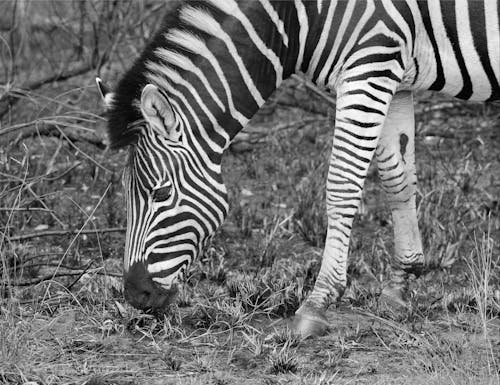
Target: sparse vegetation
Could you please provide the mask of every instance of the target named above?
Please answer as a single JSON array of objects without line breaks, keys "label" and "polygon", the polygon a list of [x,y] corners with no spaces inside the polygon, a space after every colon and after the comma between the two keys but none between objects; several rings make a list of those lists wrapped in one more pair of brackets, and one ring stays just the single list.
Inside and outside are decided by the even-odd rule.
[{"label": "sparse vegetation", "polygon": [[281,348],[281,349],[273,351],[269,357],[271,367],[270,368],[270,372],[274,374],[287,373],[295,373],[298,369],[299,364],[296,357],[298,353],[290,348],[292,347],[286,342]]},{"label": "sparse vegetation", "polygon": [[0,337],[0,384],[282,384],[460,384],[491,385],[500,383],[500,262],[500,175],[500,111],[499,106],[444,102],[435,95],[419,95],[417,109],[418,213],[427,259],[425,275],[410,282],[410,308],[393,313],[379,306],[378,295],[387,276],[393,250],[391,219],[374,171],[367,181],[362,210],[355,220],[349,264],[349,287],[341,303],[327,313],[333,330],[323,338],[302,341],[289,332],[288,321],[312,287],[319,265],[326,227],[324,211],[324,184],[333,123],[326,101],[296,78],[287,83],[251,122],[250,134],[260,133],[248,152],[230,151],[224,161],[224,178],[230,191],[231,213],[203,260],[195,262],[175,303],[163,314],[143,314],[125,303],[121,289],[121,264],[125,219],[120,174],[128,150],[113,152],[104,149],[104,120],[93,79],[96,72],[112,84],[131,62],[160,21],[158,15],[172,3],[163,1],[2,1],[0,19]]}]

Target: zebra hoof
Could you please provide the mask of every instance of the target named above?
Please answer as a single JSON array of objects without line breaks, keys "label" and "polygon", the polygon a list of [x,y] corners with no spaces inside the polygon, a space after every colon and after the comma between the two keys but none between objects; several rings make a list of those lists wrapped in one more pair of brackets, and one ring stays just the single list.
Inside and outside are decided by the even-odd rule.
[{"label": "zebra hoof", "polygon": [[385,308],[397,311],[398,310],[403,310],[409,308],[409,304],[404,298],[404,290],[401,288],[389,287],[384,288],[379,298],[379,306],[385,307]]},{"label": "zebra hoof", "polygon": [[302,338],[317,337],[325,335],[329,331],[329,326],[328,321],[324,315],[316,312],[312,313],[302,312],[297,312],[295,316],[292,318],[292,322],[291,327],[293,333],[301,336]]}]

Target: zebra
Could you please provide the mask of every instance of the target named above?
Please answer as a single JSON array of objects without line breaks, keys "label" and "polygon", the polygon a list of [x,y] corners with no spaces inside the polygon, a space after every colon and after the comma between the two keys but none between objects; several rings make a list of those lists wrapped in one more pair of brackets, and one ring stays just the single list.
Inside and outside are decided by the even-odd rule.
[{"label": "zebra", "polygon": [[275,1],[203,0],[182,3],[166,15],[162,27],[112,92],[97,78],[97,82],[108,113],[107,131],[110,148],[130,147],[130,152],[123,178],[127,211],[127,227],[124,256],[124,289],[127,300],[139,309],[163,309],[174,300],[177,287],[192,261],[199,256],[228,213],[228,195],[221,176],[221,157],[236,135],[284,79],[301,72],[315,84],[336,94],[336,118],[326,188],[328,226],[321,266],[313,289],[296,312],[293,324],[295,331],[305,336],[324,334],[328,329],[326,309],[341,297],[346,287],[346,265],[351,229],[371,160],[376,157],[381,182],[393,218],[395,253],[391,275],[382,294],[397,304],[403,304],[408,274],[420,275],[424,261],[416,210],[415,132],[413,94],[416,90],[432,90],[466,100],[491,101],[500,99],[500,6],[498,0],[471,1],[465,0],[357,0]]}]

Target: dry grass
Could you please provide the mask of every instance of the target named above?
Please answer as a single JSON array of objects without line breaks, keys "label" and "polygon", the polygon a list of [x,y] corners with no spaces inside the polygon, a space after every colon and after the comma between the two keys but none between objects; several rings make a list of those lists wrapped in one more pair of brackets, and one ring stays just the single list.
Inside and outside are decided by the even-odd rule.
[{"label": "dry grass", "polygon": [[[195,263],[177,302],[163,315],[142,314],[124,303],[120,278],[125,220],[119,170],[125,161],[126,151],[111,153],[102,150],[102,136],[91,130],[104,128],[91,71],[59,82],[50,81],[36,89],[24,88],[55,74],[59,68],[51,56],[37,67],[27,57],[42,57],[50,36],[60,35],[62,26],[72,32],[60,43],[62,72],[84,63],[86,56],[71,55],[83,44],[83,52],[104,52],[110,43],[106,65],[100,68],[105,78],[116,79],[154,26],[159,3],[121,3],[109,23],[99,24],[99,14],[104,18],[113,2],[87,1],[88,13],[58,14],[65,21],[52,29],[35,27],[37,44],[23,41],[15,27],[1,32],[0,53],[10,72],[3,74],[0,96],[21,96],[1,119],[0,179],[0,383],[77,384],[354,384],[499,384],[499,242],[500,238],[498,156],[500,110],[494,106],[442,103],[440,98],[425,97],[418,103],[418,134],[419,220],[428,261],[426,275],[411,283],[411,309],[393,314],[378,306],[377,295],[386,276],[393,248],[391,222],[374,173],[370,173],[362,209],[355,222],[349,265],[350,284],[342,303],[328,314],[333,332],[319,339],[301,341],[291,334],[283,318],[291,317],[312,286],[317,273],[326,226],[324,211],[324,179],[331,137],[331,125],[325,117],[326,105],[304,86],[293,82],[273,99],[252,122],[254,127],[295,126],[306,114],[309,119],[301,128],[275,130],[249,153],[228,153],[224,166],[233,211],[204,259]],[[93,28],[86,27],[83,42],[77,38],[80,25],[74,18],[101,28],[98,42],[91,39]],[[309,112],[290,105],[290,93],[298,97]]]}]

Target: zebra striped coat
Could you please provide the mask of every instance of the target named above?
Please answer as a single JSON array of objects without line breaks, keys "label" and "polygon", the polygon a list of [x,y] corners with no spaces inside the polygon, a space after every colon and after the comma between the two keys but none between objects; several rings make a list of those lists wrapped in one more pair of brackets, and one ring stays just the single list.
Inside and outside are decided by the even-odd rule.
[{"label": "zebra striped coat", "polygon": [[178,280],[226,217],[228,209],[226,190],[221,178],[221,157],[230,142],[284,79],[300,71],[316,84],[337,94],[335,129],[326,187],[328,230],[321,268],[314,289],[297,312],[297,330],[304,334],[321,334],[326,328],[325,308],[341,296],[346,284],[346,261],[351,230],[370,162],[376,156],[381,179],[393,216],[395,243],[394,269],[383,294],[402,304],[407,274],[420,272],[423,256],[415,209],[416,176],[414,154],[414,126],[412,92],[416,90],[433,90],[467,100],[491,101],[500,99],[500,9],[498,0],[471,1],[463,0],[362,0],[272,1],[207,0],[186,2],[165,17],[164,25],[111,94],[100,84],[101,92],[108,107],[110,147],[131,146],[130,159],[124,174],[127,211],[127,227],[124,263],[126,297],[138,308],[162,308],[171,300]]}]

